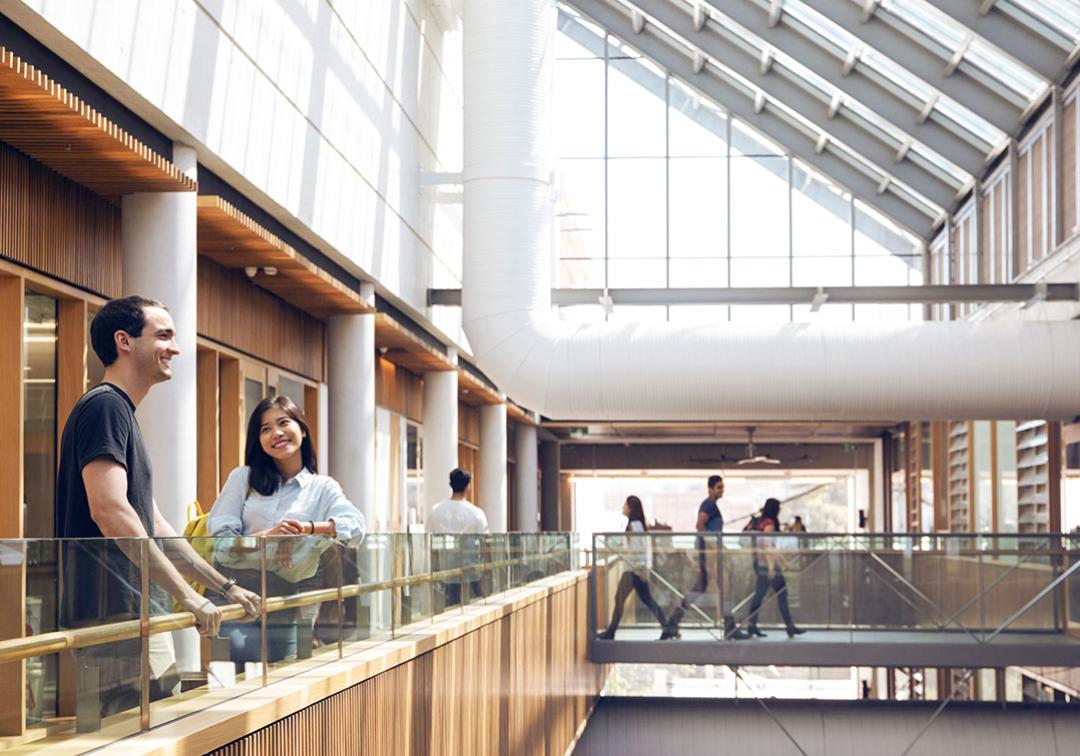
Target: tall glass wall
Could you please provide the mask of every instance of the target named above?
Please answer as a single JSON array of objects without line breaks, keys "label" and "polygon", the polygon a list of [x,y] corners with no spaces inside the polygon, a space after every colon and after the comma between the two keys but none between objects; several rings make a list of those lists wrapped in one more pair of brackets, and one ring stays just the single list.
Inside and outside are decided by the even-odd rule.
[{"label": "tall glass wall", "polygon": [[[921,248],[916,240],[831,182],[588,22],[562,12],[557,54],[555,139],[557,152],[558,224],[556,286],[568,288],[747,287],[922,284]],[[880,319],[920,320],[923,308],[916,305],[827,305],[813,314],[807,305],[679,306],[617,306],[607,315],[599,304],[563,307],[562,317],[573,320],[767,321]]]}]

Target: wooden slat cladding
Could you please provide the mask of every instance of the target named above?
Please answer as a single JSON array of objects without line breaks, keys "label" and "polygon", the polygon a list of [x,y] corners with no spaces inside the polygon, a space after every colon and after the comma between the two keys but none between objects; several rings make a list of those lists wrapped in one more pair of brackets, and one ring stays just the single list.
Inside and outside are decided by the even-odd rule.
[{"label": "wooden slat cladding", "polygon": [[61,174],[103,196],[114,198],[131,192],[164,191],[174,192],[195,191],[195,182],[161,157],[41,72],[0,46],[0,138]]},{"label": "wooden slat cladding", "polygon": [[317,381],[324,380],[325,325],[321,321],[250,283],[242,272],[228,270],[201,256],[198,265],[198,333],[232,348]]},{"label": "wooden slat cladding", "polygon": [[122,266],[120,209],[108,201],[58,174],[6,144],[0,143],[0,256],[80,287],[108,297],[120,296],[122,288]]},{"label": "wooden slat cladding", "polygon": [[320,318],[341,314],[370,312],[372,308],[361,300],[360,295],[304,257],[293,248],[220,197],[204,196],[198,198],[198,251],[223,267],[233,269],[273,267],[277,271],[275,275],[267,275],[263,269],[257,273],[254,282],[286,301]]},{"label": "wooden slat cladding", "polygon": [[415,422],[422,423],[423,399],[422,379],[416,374],[395,364],[385,357],[380,356],[377,361],[375,389],[376,393],[376,405],[403,416]]},{"label": "wooden slat cladding", "polygon": [[216,751],[224,756],[343,753],[384,754],[535,754],[539,756],[565,753],[602,685],[607,668],[592,664],[587,657],[586,581],[580,580],[418,657],[338,693]]}]

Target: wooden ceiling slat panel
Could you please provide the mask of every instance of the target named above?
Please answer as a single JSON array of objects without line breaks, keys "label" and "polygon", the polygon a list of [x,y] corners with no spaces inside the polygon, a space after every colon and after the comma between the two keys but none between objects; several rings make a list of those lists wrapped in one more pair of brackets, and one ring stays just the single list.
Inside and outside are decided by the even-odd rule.
[{"label": "wooden ceiling slat panel", "polygon": [[458,368],[459,393],[461,400],[472,406],[500,403],[504,401],[498,392],[466,370]]},{"label": "wooden ceiling slat panel", "polygon": [[373,312],[373,308],[362,300],[359,294],[301,255],[296,250],[219,196],[199,196],[198,203],[197,247],[200,254],[227,268],[242,269],[248,267],[275,267],[278,274],[270,276],[260,269],[253,282],[299,308],[322,319],[338,314]]},{"label": "wooden ceiling slat panel", "polygon": [[196,182],[181,172],[171,163],[118,127],[75,95],[5,48],[0,47],[0,139],[66,177],[107,198],[113,199],[132,192],[183,192],[196,190]]},{"label": "wooden ceiling slat panel", "polygon": [[456,368],[446,355],[439,352],[385,313],[377,313],[375,321],[375,342],[380,351],[384,349],[383,358],[398,366],[417,374],[432,371],[448,371]]}]

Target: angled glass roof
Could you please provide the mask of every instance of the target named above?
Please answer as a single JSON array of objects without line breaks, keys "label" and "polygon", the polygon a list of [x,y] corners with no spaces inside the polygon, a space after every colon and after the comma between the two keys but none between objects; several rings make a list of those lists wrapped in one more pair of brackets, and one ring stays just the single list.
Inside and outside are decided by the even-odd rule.
[{"label": "angled glass roof", "polygon": [[[1005,134],[973,113],[938,92],[924,81],[908,72],[902,64],[868,47],[859,59],[890,82],[909,92],[924,103],[937,95],[936,110],[961,127],[971,132],[983,142],[995,148],[1006,138]],[[836,50],[843,54],[862,45],[862,41],[798,0],[787,0],[783,4],[784,13],[823,39],[831,40]],[[957,31],[960,27],[942,15],[931,15],[933,19],[930,24],[934,31],[933,35],[943,49],[954,51],[964,44],[965,35]],[[1040,94],[1045,88],[1045,83],[1037,77],[1030,76],[1017,87],[1037,87]],[[974,39],[971,46],[989,47]],[[1022,77],[1027,70],[1014,64]],[[1026,100],[1036,95],[1030,93],[1023,93]],[[937,12],[927,5],[923,10]],[[882,7],[887,7],[889,0],[885,0]],[[1004,71],[1008,72],[1007,58]]]},{"label": "angled glass roof", "polygon": [[[846,126],[835,131],[868,152],[865,156],[842,141],[827,141],[822,129],[834,131],[826,122],[816,123],[816,113],[803,114],[783,100],[793,85],[829,107],[829,118],[839,109],[848,121],[896,153],[896,160],[907,159],[942,183],[960,188],[972,178],[969,172],[978,169],[980,152],[988,159],[1008,141],[1014,111],[1018,130],[1022,114],[1043,99],[1053,83],[989,41],[926,0],[875,0],[874,22],[884,25],[866,38],[877,40],[881,50],[864,43],[848,5],[863,9],[865,0],[832,0],[843,12],[838,16],[818,0],[744,0],[774,24],[778,18],[832,59],[853,65],[887,97],[900,98],[920,117],[915,123],[896,121],[902,113],[871,98],[875,90],[862,85],[853,89],[834,77],[816,56],[811,60],[798,60],[739,24],[758,30],[758,22],[717,2],[701,3],[697,0],[595,0],[633,17],[635,33],[641,18],[697,59],[704,55],[712,69],[743,95],[765,102],[806,135],[818,139],[818,150],[826,148],[841,154],[846,161],[925,212],[938,206],[903,182],[889,184],[896,171],[877,146]],[[1039,36],[1039,42],[1060,49],[1063,62],[1080,47],[1080,0],[997,0],[991,12],[1007,15]],[[760,61],[762,73],[771,70],[786,83],[775,88],[759,78],[744,79],[745,63],[722,60],[696,46],[692,32],[667,28],[653,13],[682,28],[669,11],[676,8],[680,14],[695,14],[703,8],[711,27],[729,44]],[[913,42],[941,63],[940,74],[924,62],[889,56],[892,50],[904,50]],[[613,41],[608,53],[613,57],[637,57],[631,37],[628,44]],[[898,171],[942,202],[942,191],[911,172]],[[984,112],[980,104],[985,91],[966,87],[982,87],[1000,98],[1001,106]],[[970,78],[956,86],[946,80],[954,66]],[[779,36],[774,43],[794,52],[799,46],[790,47]],[[925,117],[934,122],[934,130],[921,127]],[[903,44],[893,45],[889,35],[901,35]]]},{"label": "angled glass roof", "polygon": [[[970,30],[921,0],[881,0],[880,9],[906,25],[905,34],[925,37],[945,60],[968,44],[963,59],[979,68],[1032,103],[1045,92],[1048,82],[993,46],[976,37],[968,41],[969,36],[973,36]],[[1046,0],[1035,0],[1035,4],[1042,4]],[[1063,0],[1063,4],[1071,4],[1073,0]]]}]

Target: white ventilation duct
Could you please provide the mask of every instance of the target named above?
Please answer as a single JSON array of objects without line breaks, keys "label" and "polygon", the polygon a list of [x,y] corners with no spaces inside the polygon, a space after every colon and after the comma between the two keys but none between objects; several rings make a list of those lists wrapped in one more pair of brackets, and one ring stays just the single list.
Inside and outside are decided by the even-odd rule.
[{"label": "white ventilation duct", "polygon": [[553,0],[466,0],[464,23],[464,150],[465,254],[462,298],[464,327],[477,363],[513,399],[553,419],[733,420],[1070,419],[1080,413],[1080,322],[948,322],[901,324],[789,324],[757,327],[727,323],[703,325],[603,323],[578,326],[560,321],[550,306],[550,292],[554,223],[551,129],[556,8]]}]

